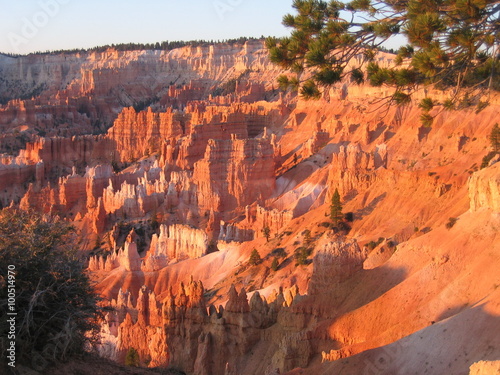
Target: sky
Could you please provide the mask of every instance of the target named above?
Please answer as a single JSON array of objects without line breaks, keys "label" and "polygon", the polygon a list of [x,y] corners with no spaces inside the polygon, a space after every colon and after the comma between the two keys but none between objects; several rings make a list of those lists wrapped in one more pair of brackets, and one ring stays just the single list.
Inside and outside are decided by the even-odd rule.
[{"label": "sky", "polygon": [[0,0],[0,52],[22,54],[33,52],[95,47],[109,44],[130,43],[152,43],[164,41],[193,40],[221,40],[241,37],[280,36],[288,35],[290,31],[281,25],[282,16],[292,11],[292,0]]}]

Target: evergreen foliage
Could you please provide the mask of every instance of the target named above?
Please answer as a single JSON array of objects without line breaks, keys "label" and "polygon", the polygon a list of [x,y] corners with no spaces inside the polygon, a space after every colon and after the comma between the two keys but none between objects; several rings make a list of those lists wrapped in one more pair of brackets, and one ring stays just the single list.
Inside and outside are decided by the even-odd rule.
[{"label": "evergreen foliage", "polygon": [[279,267],[279,263],[277,258],[275,257],[272,262],[271,267],[271,268],[273,271],[277,271]]},{"label": "evergreen foliage", "polygon": [[266,225],[262,230],[262,232],[264,236],[265,237],[267,242],[269,241],[270,235],[270,230],[269,226]]},{"label": "evergreen foliage", "polygon": [[335,191],[333,195],[332,196],[330,208],[330,218],[334,225],[338,225],[343,219],[342,207],[340,197],[340,195],[337,188]]},{"label": "evergreen foliage", "polygon": [[312,249],[308,247],[304,246],[297,248],[294,252],[294,257],[296,261],[296,265],[306,265],[311,263],[311,259],[308,259],[309,257],[312,253]]},{"label": "evergreen foliage", "polygon": [[489,138],[492,149],[487,155],[483,157],[480,169],[487,168],[490,162],[496,155],[500,153],[500,128],[497,122],[493,127],[489,136]]},{"label": "evergreen foliage", "polygon": [[125,364],[126,366],[135,367],[139,367],[139,364],[140,360],[139,355],[135,348],[131,347],[130,347],[127,352],[125,359]]},{"label": "evergreen foliage", "polygon": [[286,258],[287,254],[284,248],[275,248],[271,253],[271,255],[277,258]]},{"label": "evergreen foliage", "polygon": [[251,266],[255,266],[261,263],[262,261],[262,260],[258,251],[256,250],[258,249],[253,249],[249,258],[249,261],[248,261]]},{"label": "evergreen foliage", "polygon": [[493,151],[492,151],[487,154],[487,155],[483,157],[482,162],[480,167],[481,169],[485,168],[489,166],[489,164],[493,158],[497,155],[497,152]]},{"label": "evergreen foliage", "polygon": [[[405,104],[409,102],[413,91],[419,86],[434,85],[439,88],[455,88],[454,92],[450,99],[452,103],[459,103],[468,92],[476,88],[477,103],[482,95],[488,95],[486,88],[500,90],[500,83],[497,77],[500,67],[498,59],[498,42],[500,35],[500,25],[498,21],[499,4],[497,0],[353,0],[349,2],[312,0],[293,0],[294,13],[283,16],[283,24],[292,29],[291,35],[283,38],[267,38],[266,43],[272,62],[294,73],[293,79],[288,75],[279,78],[280,87],[296,88],[305,99],[320,98],[322,90],[346,78],[357,84],[367,81],[374,86],[392,86],[394,90],[390,100],[397,104]],[[398,50],[396,61],[400,66],[393,68],[384,68],[374,58],[385,42],[398,35],[404,35],[409,43]],[[426,99],[422,106],[426,115],[435,103]],[[302,78],[305,71],[310,73],[307,79]],[[429,117],[425,116],[421,119],[429,123]],[[360,69],[366,66],[366,74]]]},{"label": "evergreen foliage", "polygon": [[447,225],[445,225],[447,229],[451,229],[456,223],[458,220],[458,218],[452,217],[450,217],[448,222],[445,224]]},{"label": "evergreen foliage", "polygon": [[51,361],[66,359],[73,355],[83,353],[87,345],[95,343],[99,332],[98,319],[102,318],[102,310],[98,305],[99,298],[94,292],[76,248],[74,230],[67,224],[55,218],[13,209],[0,210],[0,345],[5,347],[8,329],[6,312],[10,310],[6,284],[10,268],[15,267],[15,288],[16,340],[17,360],[19,364],[37,362],[38,367],[43,368]]},{"label": "evergreen foliage", "polygon": [[500,128],[497,122],[493,127],[489,137],[493,151],[497,153],[500,152]]},{"label": "evergreen foliage", "polygon": [[379,237],[377,241],[371,241],[366,244],[366,245],[369,250],[373,250],[383,242],[386,239],[382,237]]},{"label": "evergreen foliage", "polygon": [[305,245],[309,245],[312,241],[311,232],[310,230],[305,230],[303,233],[303,240]]}]

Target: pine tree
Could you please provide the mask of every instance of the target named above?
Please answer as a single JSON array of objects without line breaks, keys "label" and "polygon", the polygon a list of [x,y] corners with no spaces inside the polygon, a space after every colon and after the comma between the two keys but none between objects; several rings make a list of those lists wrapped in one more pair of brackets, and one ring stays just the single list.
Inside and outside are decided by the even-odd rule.
[{"label": "pine tree", "polygon": [[305,230],[304,233],[303,240],[305,245],[309,245],[312,241],[311,233],[310,230]]},{"label": "pine tree", "polygon": [[[10,275],[15,269],[17,294],[15,299],[16,325],[16,340],[19,344],[16,349],[16,363],[23,364],[33,363],[33,353],[40,353],[42,360],[58,361],[80,355],[97,343],[100,328],[99,322],[104,316],[104,309],[99,306],[100,298],[96,295],[77,246],[75,230],[62,220],[30,211],[7,208],[0,211],[0,275]],[[6,312],[11,300],[7,287],[0,287],[0,310]],[[6,339],[8,327],[6,318],[0,321],[0,336]],[[0,286],[4,280],[0,277]]]},{"label": "pine tree", "polygon": [[251,266],[255,266],[261,263],[262,261],[262,260],[258,251],[256,250],[258,249],[253,249],[251,254],[249,258],[249,263]]},{"label": "pine tree", "polygon": [[332,221],[334,225],[338,225],[342,220],[343,218],[342,207],[340,197],[340,195],[337,188],[336,188],[334,194],[333,192],[330,208],[330,218]]},{"label": "pine tree", "polygon": [[[500,82],[494,75],[500,71],[500,63],[497,57],[498,41],[498,2],[494,0],[425,0],[353,0],[349,2],[312,0],[294,0],[292,6],[297,13],[283,16],[283,24],[293,30],[290,36],[282,38],[267,38],[266,43],[272,62],[293,73],[278,77],[279,87],[298,90],[305,99],[319,98],[323,90],[346,78],[357,84],[367,81],[374,86],[390,86],[394,88],[391,101],[397,104],[410,103],[412,93],[421,85],[434,85],[440,88],[453,88],[456,92],[451,97],[451,102],[464,104],[469,90],[479,94],[477,104],[481,104],[481,97],[489,97],[488,89],[500,89]],[[397,35],[404,35],[408,41],[408,45],[400,47],[396,61],[399,67],[389,68],[380,66],[376,61],[376,55],[386,41]],[[435,103],[427,99],[421,103],[424,114],[422,120],[429,124],[433,117],[428,113]]]},{"label": "pine tree", "polygon": [[493,148],[494,152],[500,152],[500,128],[497,122],[493,127],[489,137],[490,139],[491,145]]},{"label": "pine tree", "polygon": [[270,230],[269,226],[266,225],[262,230],[262,232],[265,238],[266,238],[266,242],[269,242],[270,234]]},{"label": "pine tree", "polygon": [[306,265],[310,263],[310,261],[308,258],[312,253],[312,248],[311,248],[303,246],[298,248],[294,251],[294,257],[296,261],[296,265]]}]

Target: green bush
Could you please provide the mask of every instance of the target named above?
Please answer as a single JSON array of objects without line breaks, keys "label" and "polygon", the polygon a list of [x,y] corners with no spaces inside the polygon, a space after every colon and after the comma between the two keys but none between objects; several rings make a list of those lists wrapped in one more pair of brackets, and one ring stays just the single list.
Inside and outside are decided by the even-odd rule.
[{"label": "green bush", "polygon": [[370,251],[374,249],[379,245],[385,240],[383,237],[378,237],[380,238],[376,241],[371,241],[366,244],[366,245]]},{"label": "green bush", "polygon": [[256,250],[258,249],[253,249],[248,262],[251,266],[255,266],[261,263],[262,261],[262,260],[258,251]]},{"label": "green bush", "polygon": [[139,355],[135,348],[132,347],[128,349],[125,359],[125,364],[126,366],[135,367],[139,367],[140,360]]},{"label": "green bush", "polygon": [[[35,213],[12,209],[0,210],[0,276],[0,290],[0,334],[1,346],[5,346],[9,327],[7,323],[6,312],[16,310],[16,363],[29,365],[36,362],[38,369],[42,370],[51,361],[66,359],[74,355],[83,353],[87,344],[95,344],[99,330],[98,320],[102,317],[103,310],[98,306],[99,299],[93,291],[89,278],[85,272],[84,264],[75,247],[76,240],[73,229],[66,223],[54,218]],[[7,283],[9,271],[15,269],[15,306],[10,305],[6,287],[2,284]]]},{"label": "green bush", "polygon": [[273,260],[272,265],[271,263],[271,268],[273,271],[277,271],[279,267],[279,263],[277,258],[275,257]]},{"label": "green bush", "polygon": [[446,228],[449,229],[450,229],[455,225],[458,220],[458,218],[452,217],[450,217],[448,223],[446,223]]},{"label": "green bush", "polygon": [[273,256],[279,258],[284,258],[288,255],[287,254],[284,248],[276,248],[271,252],[271,256]]},{"label": "green bush", "polygon": [[488,166],[490,162],[497,154],[497,152],[496,151],[492,151],[487,154],[487,155],[483,157],[481,165],[481,169],[488,167]]},{"label": "green bush", "polygon": [[311,233],[310,230],[305,230],[303,233],[303,241],[305,245],[309,245],[312,241]]},{"label": "green bush", "polygon": [[269,226],[265,225],[267,226],[263,227],[262,232],[264,236],[265,237],[267,242],[269,241],[270,235],[270,230]]},{"label": "green bush", "polygon": [[331,218],[333,225],[337,225],[343,220],[344,216],[342,212],[342,206],[340,196],[338,189],[335,189],[331,199],[330,210],[330,220]]},{"label": "green bush", "polygon": [[489,136],[490,142],[494,152],[500,152],[500,128],[498,123],[496,123],[493,127]]},{"label": "green bush", "polygon": [[296,261],[296,265],[306,265],[312,262],[307,258],[312,254],[312,249],[304,246],[297,248],[294,252],[294,257]]}]

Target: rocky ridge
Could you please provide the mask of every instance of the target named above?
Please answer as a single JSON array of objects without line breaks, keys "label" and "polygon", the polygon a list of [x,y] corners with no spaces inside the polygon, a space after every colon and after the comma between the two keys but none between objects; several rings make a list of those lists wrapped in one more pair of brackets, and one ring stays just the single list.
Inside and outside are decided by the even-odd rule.
[{"label": "rocky ridge", "polygon": [[[488,135],[500,111],[496,97],[484,111],[437,112],[433,128],[421,127],[417,105],[378,111],[370,99],[382,94],[379,88],[355,87],[346,82],[334,88],[318,101],[306,102],[292,94],[274,90],[278,70],[271,65],[260,41],[238,46],[187,47],[168,52],[139,51],[0,59],[0,76],[9,83],[0,96],[10,100],[0,107],[1,145],[4,152],[18,148],[12,138],[25,133],[23,150],[0,157],[0,202],[60,215],[78,226],[98,290],[116,310],[103,321],[101,354],[121,362],[131,346],[138,350],[143,366],[174,365],[191,374],[355,373],[409,373],[426,369],[431,373],[467,373],[474,362],[498,360],[498,338],[494,335],[499,309],[497,266],[498,262],[499,162],[480,170],[481,160],[488,151]],[[327,213],[333,190],[339,189],[345,211],[352,214],[348,236],[331,230]],[[441,353],[439,361],[422,357],[420,340]],[[253,249],[257,249],[263,261],[254,267],[247,262]],[[473,335],[464,343],[465,328],[472,321]],[[299,252],[306,252],[308,261],[296,265]],[[32,100],[21,98],[34,92]],[[102,134],[91,135],[97,127]],[[279,267],[270,267],[275,258]]]}]

